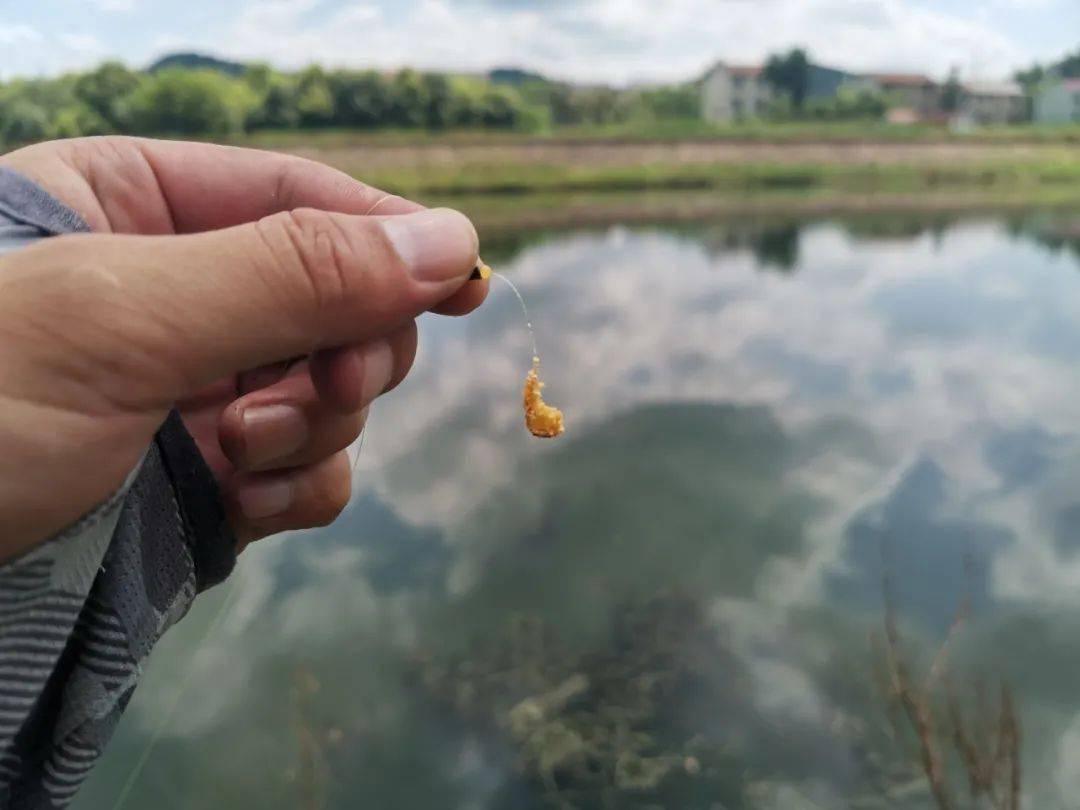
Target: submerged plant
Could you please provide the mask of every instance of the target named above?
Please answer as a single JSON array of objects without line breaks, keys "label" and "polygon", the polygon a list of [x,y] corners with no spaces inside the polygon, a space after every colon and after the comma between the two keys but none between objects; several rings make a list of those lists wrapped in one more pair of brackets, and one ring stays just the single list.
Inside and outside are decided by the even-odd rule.
[{"label": "submerged plant", "polygon": [[[984,681],[978,680],[968,686],[969,699],[961,696],[962,685],[949,667],[948,654],[954,640],[965,624],[970,610],[965,600],[924,678],[917,678],[904,654],[894,600],[887,576],[884,584],[885,600],[884,638],[878,645],[878,658],[884,662],[884,682],[890,717],[899,736],[913,739],[917,759],[938,810],[951,810],[970,806],[992,810],[1018,810],[1021,806],[1021,733],[1011,689],[1005,682],[999,686],[996,704],[991,707]],[[957,781],[966,782],[969,802],[960,802]]]}]

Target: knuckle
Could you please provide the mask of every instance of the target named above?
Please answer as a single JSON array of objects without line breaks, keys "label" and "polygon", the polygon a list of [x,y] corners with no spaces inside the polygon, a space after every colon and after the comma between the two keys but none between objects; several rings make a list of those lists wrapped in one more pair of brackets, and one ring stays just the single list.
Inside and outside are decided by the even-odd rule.
[{"label": "knuckle", "polygon": [[300,280],[318,308],[323,311],[337,306],[349,296],[353,268],[341,229],[332,215],[310,209],[297,209],[272,215],[260,221],[257,229],[274,269],[290,278],[295,277]]}]

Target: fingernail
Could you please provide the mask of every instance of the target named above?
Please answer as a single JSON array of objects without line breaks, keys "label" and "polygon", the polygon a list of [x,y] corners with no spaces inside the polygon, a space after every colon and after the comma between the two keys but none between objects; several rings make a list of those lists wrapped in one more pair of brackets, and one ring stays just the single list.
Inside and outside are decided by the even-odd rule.
[{"label": "fingernail", "polygon": [[365,404],[369,404],[386,390],[391,381],[394,367],[394,359],[391,345],[386,341],[378,341],[357,351],[361,354],[362,371],[361,402]]},{"label": "fingernail", "polygon": [[244,516],[250,520],[256,520],[268,518],[284,513],[291,505],[293,498],[293,487],[287,480],[267,480],[248,483],[238,491],[237,496],[240,508]]},{"label": "fingernail", "polygon": [[309,431],[307,421],[302,411],[297,407],[285,404],[270,404],[246,407],[241,416],[243,431],[245,461],[252,466],[259,466],[289,456],[302,448],[308,439]]},{"label": "fingernail", "polygon": [[381,221],[382,227],[393,247],[415,278],[424,281],[445,281],[467,276],[477,264],[478,237],[470,221],[462,213],[449,209],[431,209],[412,214],[389,217]]}]

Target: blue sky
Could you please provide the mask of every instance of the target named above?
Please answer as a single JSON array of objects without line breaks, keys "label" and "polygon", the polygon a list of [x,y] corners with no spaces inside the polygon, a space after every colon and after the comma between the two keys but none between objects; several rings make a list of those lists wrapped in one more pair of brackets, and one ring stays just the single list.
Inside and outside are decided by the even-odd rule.
[{"label": "blue sky", "polygon": [[699,74],[713,60],[758,61],[768,52],[798,44],[808,47],[819,61],[853,69],[921,71],[940,75],[956,64],[967,78],[1000,78],[1036,59],[1048,60],[1080,47],[1080,0],[243,0],[0,0],[0,76],[50,74],[115,57],[139,67],[168,50],[193,49],[241,59],[263,59],[288,68],[315,61],[331,65],[393,67],[404,66],[474,70],[500,65],[522,65],[562,77],[622,83],[679,79]]}]

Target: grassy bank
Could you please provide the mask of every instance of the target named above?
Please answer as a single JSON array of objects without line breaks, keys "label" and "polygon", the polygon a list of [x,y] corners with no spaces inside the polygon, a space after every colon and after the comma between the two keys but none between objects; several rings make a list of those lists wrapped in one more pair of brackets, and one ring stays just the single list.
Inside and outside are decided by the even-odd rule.
[{"label": "grassy bank", "polygon": [[1080,187],[1080,151],[1069,142],[1074,138],[1080,144],[1080,127],[986,129],[970,135],[953,135],[939,128],[856,124],[750,124],[720,129],[684,122],[677,127],[575,128],[540,137],[509,133],[369,133],[324,131],[317,133],[265,133],[244,143],[291,152],[329,163],[361,179],[400,194],[421,198],[493,195],[504,197],[544,194],[604,193],[635,194],[656,191],[696,191],[730,195],[757,192],[877,194],[890,195],[945,191],[1036,196]]},{"label": "grassy bank", "polygon": [[1054,186],[1029,190],[943,189],[913,192],[861,193],[831,189],[808,191],[756,191],[734,194],[708,192],[654,191],[636,194],[587,193],[510,196],[477,196],[433,197],[426,200],[433,205],[451,205],[467,213],[484,235],[485,243],[506,239],[513,240],[531,232],[586,227],[603,227],[613,222],[624,224],[676,223],[749,216],[772,218],[779,216],[804,217],[842,215],[882,215],[890,217],[933,214],[954,215],[981,213],[1019,213],[1037,210],[1063,210],[1071,213],[1080,210],[1080,187]]},{"label": "grassy bank", "polygon": [[614,125],[558,127],[539,133],[505,131],[455,130],[435,132],[419,130],[361,130],[339,129],[264,131],[237,138],[237,143],[265,148],[282,149],[310,148],[331,149],[373,146],[406,146],[483,144],[500,145],[539,143],[609,143],[613,144],[699,142],[794,143],[951,143],[1080,144],[1080,124],[1053,126],[1030,125],[980,128],[969,132],[955,132],[937,125],[901,125],[862,121],[834,122],[805,121],[780,123],[759,121],[720,125],[698,120],[673,120]]},{"label": "grassy bank", "polygon": [[594,192],[622,193],[667,190],[710,191],[728,193],[763,191],[809,192],[827,190],[839,192],[892,194],[949,189],[1034,194],[1066,186],[1075,188],[1080,196],[1080,155],[1076,158],[1009,162],[983,162],[953,165],[814,163],[728,163],[616,165],[595,166],[548,164],[433,165],[417,167],[376,168],[367,172],[351,166],[352,173],[380,187],[408,196],[507,195]]}]

